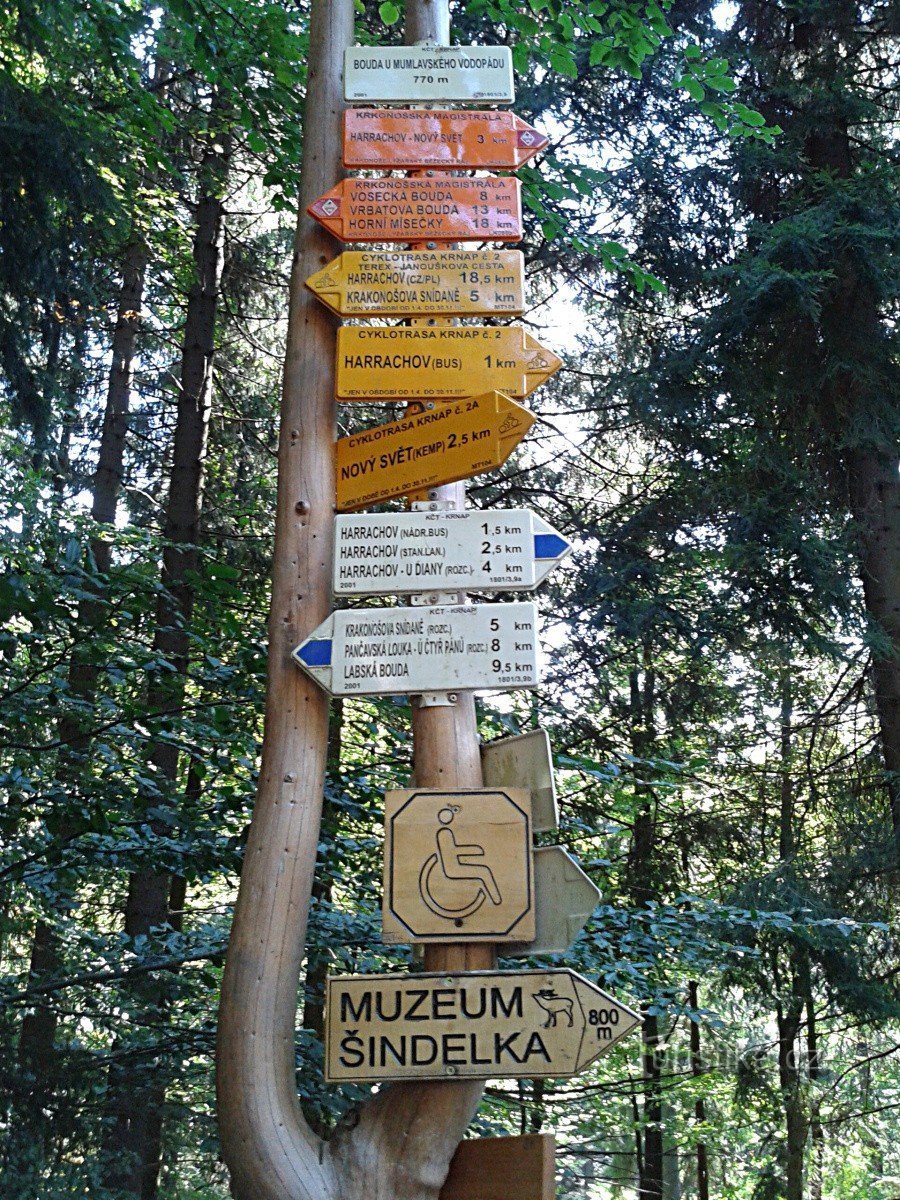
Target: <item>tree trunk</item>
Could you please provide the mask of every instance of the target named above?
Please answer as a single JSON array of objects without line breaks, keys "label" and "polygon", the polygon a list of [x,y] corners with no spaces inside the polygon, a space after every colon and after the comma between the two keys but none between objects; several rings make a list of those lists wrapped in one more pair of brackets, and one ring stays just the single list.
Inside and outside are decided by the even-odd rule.
[{"label": "tree trunk", "polygon": [[[697,1200],[710,1200],[708,1154],[705,1139],[698,1139],[696,1146]],[[701,1036],[699,1023],[693,1019],[690,1023],[690,1045],[691,1073],[694,1080],[699,1081],[704,1073],[701,1049]],[[695,1100],[695,1117],[698,1127],[703,1128],[706,1122],[705,1101],[699,1094]],[[699,1010],[698,986],[696,981],[690,981],[688,986],[689,994],[689,1006],[695,1012]]]},{"label": "tree trunk", "polygon": [[[773,976],[776,980],[779,1080],[785,1116],[786,1134],[784,1153],[784,1200],[804,1200],[804,1161],[808,1124],[803,1088],[803,1079],[798,1056],[798,1042],[805,1000],[802,951],[792,946],[790,952],[790,988],[786,997],[777,982],[780,973],[777,960],[779,949],[775,946]],[[780,701],[780,788],[779,856],[782,872],[790,872],[798,841],[795,822],[794,785],[792,771],[794,754],[793,737],[793,707],[792,664],[786,651],[779,677]]]},{"label": "tree trunk", "polygon": [[639,1178],[639,1200],[663,1200],[664,1160],[664,1128],[661,1086],[660,1037],[659,1018],[644,1011],[642,1023],[644,1104],[643,1109],[644,1138],[642,1162]]},{"label": "tree trunk", "polygon": [[[290,652],[330,613],[334,502],[334,318],[302,287],[305,278],[330,260],[339,249],[333,239],[305,215],[305,206],[341,179],[342,57],[353,36],[352,0],[313,0],[299,219],[292,276],[279,453],[279,478],[270,626],[268,691],[260,780],[240,884],[220,1004],[217,1089],[223,1154],[231,1171],[234,1196],[248,1200],[436,1200],[452,1156],[479,1101],[483,1086],[476,1081],[428,1082],[386,1087],[324,1146],[301,1117],[294,1077],[294,1029],[297,991],[316,853],[327,743],[328,697],[290,660]],[[428,708],[416,713],[416,781],[423,786],[478,786],[481,780],[473,697],[465,695],[438,720]],[[431,37],[447,44],[447,1],[411,0],[407,7],[407,41]],[[485,962],[484,947],[444,948],[445,969],[470,969]],[[428,736],[428,724],[440,720],[440,736]],[[429,754],[440,742],[442,754]]]},{"label": "tree trunk", "polygon": [[860,571],[866,609],[882,638],[872,651],[872,678],[886,774],[886,784],[897,857],[900,861],[900,481],[898,477],[898,454],[885,448],[869,447],[856,450],[848,461],[848,489],[850,505],[858,530]]},{"label": "tree trunk", "polygon": [[822,1200],[823,1192],[823,1175],[825,1135],[819,1112],[820,1098],[818,1090],[821,1072],[818,1049],[818,1036],[811,982],[808,977],[808,983],[806,1000],[808,1077],[813,1093],[810,1106],[811,1167],[809,1177],[809,1200]]},{"label": "tree trunk", "polygon": [[[880,638],[872,650],[872,682],[884,761],[886,789],[895,844],[895,858],[900,861],[900,477],[900,458],[895,425],[879,428],[873,416],[870,428],[864,430],[844,459],[846,497],[856,525],[859,569],[866,611]],[[854,420],[862,427],[866,398],[868,362],[860,364],[860,346],[873,351],[885,344],[885,332],[875,289],[848,249],[838,254],[834,281],[822,307],[821,321],[825,353],[832,361],[830,384],[825,390],[829,422]],[[849,181],[858,173],[845,105],[835,102],[823,105],[817,100],[816,121],[806,138],[806,155],[811,171]],[[798,46],[818,61],[839,64],[850,52],[841,42],[856,20],[856,6],[844,1],[810,10],[810,17],[797,31]],[[831,94],[823,86],[811,93],[818,97]]]},{"label": "tree trunk", "polygon": [[[194,278],[187,303],[171,470],[164,528],[162,583],[155,615],[154,652],[172,668],[156,675],[147,692],[147,707],[152,714],[167,713],[178,720],[186,690],[194,590],[192,579],[199,567],[199,544],[207,438],[211,408],[216,315],[224,258],[224,193],[230,154],[229,137],[213,118],[211,141],[200,166],[193,252]],[[108,1187],[148,1200],[157,1196],[165,1090],[159,1062],[151,1058],[143,1069],[145,1082],[136,1076],[133,1064],[124,1063],[110,1072],[108,1104],[113,1119],[105,1181]],[[130,875],[125,912],[125,931],[130,940],[170,925],[171,875],[148,867]],[[176,743],[157,739],[150,749],[149,762],[159,782],[160,802],[176,788],[181,754]],[[165,1006],[166,983],[150,975],[137,984],[137,1001],[151,1011]],[[155,834],[162,836],[168,831],[162,823],[149,822]],[[222,118],[221,106],[214,99],[210,116]]]},{"label": "tree trunk", "polygon": [[[652,787],[645,779],[646,761],[652,757],[655,737],[655,676],[652,664],[652,650],[648,643],[643,646],[640,665],[635,665],[629,675],[630,740],[636,778],[635,790],[638,807],[634,822],[629,861],[630,887],[635,903],[642,906],[660,897],[657,856],[656,803]],[[647,1012],[645,1004],[641,1028],[643,1061],[643,1143],[638,1160],[639,1200],[662,1200],[664,1183],[664,1120],[661,1084],[661,1034],[658,1016]]]},{"label": "tree trunk", "polygon": [[778,1051],[779,1078],[785,1113],[786,1129],[784,1184],[784,1200],[804,1200],[804,1161],[808,1124],[802,1093],[802,1079],[797,1056],[797,1046],[802,1014],[802,998],[796,985],[787,1004],[779,1001],[777,1007]]}]

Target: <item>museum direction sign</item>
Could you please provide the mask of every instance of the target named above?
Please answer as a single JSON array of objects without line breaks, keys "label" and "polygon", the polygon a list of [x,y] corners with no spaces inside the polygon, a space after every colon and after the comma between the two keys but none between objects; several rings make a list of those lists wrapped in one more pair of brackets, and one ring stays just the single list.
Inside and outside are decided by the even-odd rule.
[{"label": "museum direction sign", "polygon": [[347,251],[306,280],[306,286],[333,311],[343,316],[455,316],[516,315],[524,310],[524,256],[519,250],[408,250],[404,249]]},{"label": "museum direction sign", "polygon": [[519,180],[511,177],[484,176],[475,178],[459,178],[445,175],[425,178],[350,178],[344,180],[308,206],[307,212],[333,234],[345,242],[480,241],[517,241],[523,237]]},{"label": "museum direction sign", "polygon": [[453,973],[449,974],[340,976],[327,979],[326,996],[325,1078],[331,1082],[371,1082],[405,1079],[490,1078],[506,1077],[559,1078],[575,1075],[618,1042],[640,1022],[640,1015],[570,970]]},{"label": "museum direction sign", "polygon": [[393,110],[363,108],[347,110],[344,115],[343,158],[345,167],[360,169],[468,168],[515,170],[547,146],[549,139],[512,112],[485,110],[481,111]]},{"label": "museum direction sign", "polygon": [[335,527],[334,590],[337,595],[361,596],[459,590],[486,591],[533,591],[571,550],[571,545],[538,516],[526,509],[473,511],[421,511],[336,517]]},{"label": "museum direction sign", "polygon": [[458,47],[398,46],[392,47],[347,47],[344,59],[344,100],[386,103],[419,103],[425,101],[467,103],[511,103],[514,98],[511,49],[507,47],[464,46]]},{"label": "museum direction sign", "polygon": [[537,686],[539,679],[537,656],[537,615],[534,603],[491,604],[406,608],[339,610],[331,614],[293,653],[296,662],[329,693],[336,696],[452,692],[477,689],[502,690]]},{"label": "museum direction sign", "polygon": [[385,799],[385,846],[382,939],[383,943],[506,942],[534,939],[536,933],[533,890],[531,800],[528,791],[512,789],[475,789],[461,790],[408,789],[387,791]]},{"label": "museum direction sign", "polygon": [[530,411],[497,391],[450,403],[435,403],[434,408],[339,439],[336,445],[336,497],[338,511],[352,511],[398,496],[409,495],[495,469],[504,463],[536,419]]},{"label": "museum direction sign", "polygon": [[384,400],[424,398],[458,398],[494,389],[512,397],[525,397],[552,376],[563,365],[559,358],[543,347],[520,326],[470,326],[402,327],[345,326],[337,331],[336,394],[340,400]]}]

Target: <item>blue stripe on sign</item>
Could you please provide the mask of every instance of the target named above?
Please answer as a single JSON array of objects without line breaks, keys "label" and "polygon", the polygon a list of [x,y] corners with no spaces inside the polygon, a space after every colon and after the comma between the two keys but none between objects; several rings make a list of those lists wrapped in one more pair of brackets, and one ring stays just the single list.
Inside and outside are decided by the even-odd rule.
[{"label": "blue stripe on sign", "polygon": [[536,559],[552,559],[560,557],[569,548],[569,543],[558,534],[534,534],[534,554]]},{"label": "blue stripe on sign", "polygon": [[300,646],[296,652],[296,656],[306,665],[312,667],[331,666],[332,654],[332,639],[314,639]]}]

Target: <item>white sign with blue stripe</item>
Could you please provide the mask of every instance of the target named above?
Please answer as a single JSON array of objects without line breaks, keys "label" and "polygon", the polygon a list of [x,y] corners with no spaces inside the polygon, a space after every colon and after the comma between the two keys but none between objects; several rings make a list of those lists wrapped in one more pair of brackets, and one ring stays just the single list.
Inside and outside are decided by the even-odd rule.
[{"label": "white sign with blue stripe", "polygon": [[337,516],[335,524],[334,589],[336,595],[363,596],[466,590],[476,592],[533,591],[571,551],[571,543],[528,509],[472,511],[425,511]]},{"label": "white sign with blue stripe", "polygon": [[470,690],[504,690],[535,687],[539,682],[536,606],[531,602],[474,605],[348,609],[335,611],[292,653],[297,664],[328,692],[334,696],[416,694]]}]

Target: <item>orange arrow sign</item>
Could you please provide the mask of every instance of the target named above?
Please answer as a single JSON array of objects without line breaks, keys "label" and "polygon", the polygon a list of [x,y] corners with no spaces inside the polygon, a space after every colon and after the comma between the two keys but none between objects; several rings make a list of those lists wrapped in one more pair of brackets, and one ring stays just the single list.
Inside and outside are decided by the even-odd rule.
[{"label": "orange arrow sign", "polygon": [[524,257],[519,250],[466,250],[462,249],[408,250],[396,248],[387,250],[348,250],[306,280],[306,286],[334,311],[345,316],[412,316],[433,315],[470,316],[520,313],[524,307]]},{"label": "orange arrow sign", "polygon": [[504,111],[482,111],[392,110],[366,108],[347,110],[344,115],[343,164],[349,168],[402,169],[424,167],[517,169],[548,145],[549,139],[513,113]]},{"label": "orange arrow sign", "polygon": [[447,242],[470,240],[516,241],[522,238],[522,226],[519,181],[511,177],[445,178],[346,179],[310,205],[306,211],[336,236],[346,242],[408,242],[417,240]]},{"label": "orange arrow sign", "polygon": [[337,510],[354,511],[390,499],[471,477],[502,465],[535,421],[532,412],[496,391],[452,403],[440,403],[425,412],[363,431],[337,441]]},{"label": "orange arrow sign", "polygon": [[457,398],[493,388],[515,397],[526,397],[560,368],[562,361],[543,347],[520,326],[400,327],[348,326],[338,330],[336,395],[340,400],[388,400],[410,398]]}]

